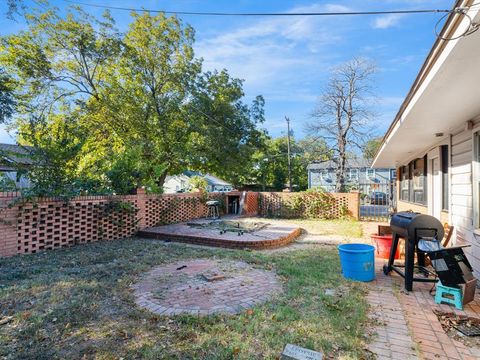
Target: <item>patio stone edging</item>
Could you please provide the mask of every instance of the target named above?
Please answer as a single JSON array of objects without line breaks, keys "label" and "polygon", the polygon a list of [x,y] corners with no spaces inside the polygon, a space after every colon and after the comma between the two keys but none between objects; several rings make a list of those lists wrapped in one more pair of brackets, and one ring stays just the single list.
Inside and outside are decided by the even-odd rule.
[{"label": "patio stone edging", "polygon": [[276,248],[288,245],[301,235],[301,228],[296,228],[287,235],[274,239],[249,241],[235,240],[231,240],[190,235],[168,234],[157,233],[146,230],[139,231],[137,236],[145,238],[158,239],[156,240],[170,241],[200,245],[226,248],[241,249],[251,249],[260,250]]}]

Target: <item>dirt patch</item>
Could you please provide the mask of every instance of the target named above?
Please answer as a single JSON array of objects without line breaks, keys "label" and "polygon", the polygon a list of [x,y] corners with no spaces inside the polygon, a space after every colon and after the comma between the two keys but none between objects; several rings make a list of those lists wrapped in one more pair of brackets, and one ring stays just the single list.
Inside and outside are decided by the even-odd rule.
[{"label": "dirt patch", "polygon": [[[435,309],[434,312],[446,333],[453,339],[461,342],[469,347],[473,347],[480,348],[480,319],[456,314],[452,312],[445,312]],[[474,334],[478,334],[474,336],[470,336],[466,334]]]}]

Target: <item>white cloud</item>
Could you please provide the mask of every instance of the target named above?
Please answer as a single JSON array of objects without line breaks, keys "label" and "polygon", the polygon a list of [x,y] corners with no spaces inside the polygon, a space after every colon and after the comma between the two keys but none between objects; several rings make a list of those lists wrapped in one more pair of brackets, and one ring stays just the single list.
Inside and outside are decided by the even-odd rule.
[{"label": "white cloud", "polygon": [[[219,35],[199,40],[195,46],[196,54],[204,58],[204,65],[207,70],[227,68],[233,76],[242,78],[246,80],[245,86],[255,88],[257,92],[265,93],[265,88],[273,85],[276,89],[293,78],[299,79],[301,74],[316,68],[320,69],[329,67],[328,61],[337,55],[324,51],[327,46],[341,42],[343,32],[347,31],[345,27],[339,26],[339,20],[325,17],[281,17],[279,18],[261,18],[237,27],[230,31]],[[309,6],[292,8],[287,12],[346,11],[351,10],[344,6],[328,4],[314,4]],[[340,22],[349,21],[345,19]]]},{"label": "white cloud", "polygon": [[386,29],[398,25],[400,21],[404,16],[403,14],[387,14],[389,15],[380,16],[375,19],[372,25],[374,28],[379,29]]}]

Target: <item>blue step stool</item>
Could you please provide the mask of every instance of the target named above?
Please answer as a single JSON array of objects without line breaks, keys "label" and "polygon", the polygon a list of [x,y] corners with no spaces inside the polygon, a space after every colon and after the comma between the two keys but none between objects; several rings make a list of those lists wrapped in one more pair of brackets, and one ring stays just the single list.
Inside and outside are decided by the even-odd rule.
[{"label": "blue step stool", "polygon": [[446,303],[454,305],[458,310],[463,310],[463,298],[462,289],[460,288],[449,287],[441,284],[440,280],[436,286],[435,303],[437,304]]}]

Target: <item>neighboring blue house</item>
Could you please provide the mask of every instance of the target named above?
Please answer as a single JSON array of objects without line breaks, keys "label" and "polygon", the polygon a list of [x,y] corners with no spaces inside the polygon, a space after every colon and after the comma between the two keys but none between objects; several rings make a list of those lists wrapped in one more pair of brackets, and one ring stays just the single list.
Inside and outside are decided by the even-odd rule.
[{"label": "neighboring blue house", "polygon": [[[347,159],[346,168],[346,184],[352,189],[356,189],[366,193],[376,188],[375,184],[391,184],[396,178],[396,170],[392,168],[378,168],[374,169],[370,168],[370,162],[362,158]],[[336,176],[336,164],[332,161],[327,162],[313,163],[307,166],[308,176],[308,188],[321,187],[327,191],[332,192],[335,190]]]}]

